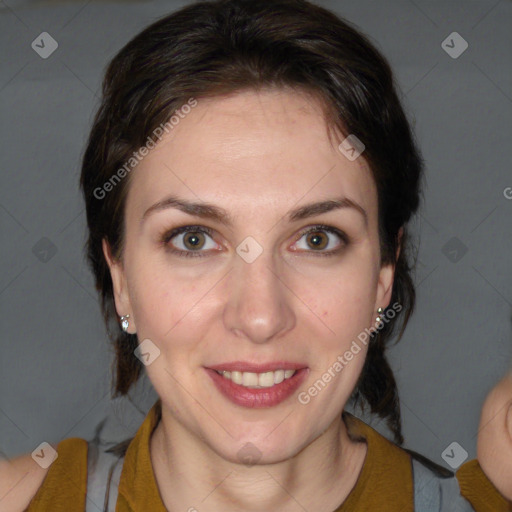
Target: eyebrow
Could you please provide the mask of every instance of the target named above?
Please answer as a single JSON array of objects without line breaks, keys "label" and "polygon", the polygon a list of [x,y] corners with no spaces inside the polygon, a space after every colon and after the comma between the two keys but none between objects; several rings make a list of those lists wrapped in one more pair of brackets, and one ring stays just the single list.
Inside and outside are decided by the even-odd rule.
[{"label": "eyebrow", "polygon": [[[150,214],[170,208],[175,208],[188,214],[206,219],[211,219],[229,227],[233,227],[233,216],[228,213],[225,209],[206,202],[193,202],[182,199],[175,196],[169,196],[148,208],[143,215],[141,221],[142,223]],[[312,203],[290,210],[287,215],[289,222],[293,222],[339,209],[346,208],[350,208],[357,211],[363,216],[365,227],[368,227],[368,216],[366,211],[361,205],[349,198],[341,197]]]}]

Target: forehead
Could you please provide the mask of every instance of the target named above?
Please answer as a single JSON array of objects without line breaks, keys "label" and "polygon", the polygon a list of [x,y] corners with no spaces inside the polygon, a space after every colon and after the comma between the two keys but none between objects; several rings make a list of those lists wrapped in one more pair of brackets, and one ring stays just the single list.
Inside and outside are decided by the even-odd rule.
[{"label": "forehead", "polygon": [[197,100],[197,105],[187,114],[180,117],[179,121],[142,160],[132,172],[127,208],[139,212],[170,194],[196,201],[204,201],[221,206],[234,214],[255,213],[259,216],[281,214],[293,206],[336,197],[345,196],[359,203],[367,212],[370,219],[376,215],[377,207],[376,189],[370,170],[362,156],[351,162],[338,149],[338,141],[331,142],[321,105],[316,99],[304,93],[282,90],[260,92],[248,91],[226,96]]}]

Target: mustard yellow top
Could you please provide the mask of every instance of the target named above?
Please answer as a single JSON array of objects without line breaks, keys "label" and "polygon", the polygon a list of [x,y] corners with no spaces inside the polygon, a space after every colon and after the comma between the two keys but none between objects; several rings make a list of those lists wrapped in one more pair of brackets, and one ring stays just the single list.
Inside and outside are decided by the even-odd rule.
[{"label": "mustard yellow top", "polygon": [[[376,511],[383,512],[413,512],[414,504],[411,457],[406,451],[389,441],[375,430],[354,416],[347,414],[347,427],[351,437],[363,438],[368,444],[367,456],[356,484],[343,504],[332,512]],[[26,512],[68,512],[85,510],[87,483],[87,441],[79,438],[69,438],[60,442],[57,447],[58,457],[50,467],[43,483],[32,500]],[[167,512],[161,499],[150,459],[149,442],[152,433],[160,418],[161,404],[159,399],[151,409],[127,449],[119,484],[116,512]],[[456,474],[462,494],[472,505],[476,512],[506,512],[512,510],[509,502],[503,498],[483,472],[476,459],[462,465]]]}]

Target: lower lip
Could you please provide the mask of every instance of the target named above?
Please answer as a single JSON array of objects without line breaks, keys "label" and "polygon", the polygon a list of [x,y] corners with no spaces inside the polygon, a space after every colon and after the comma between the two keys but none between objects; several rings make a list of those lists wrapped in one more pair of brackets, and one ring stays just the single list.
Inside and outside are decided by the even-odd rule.
[{"label": "lower lip", "polygon": [[265,388],[249,388],[239,385],[217,373],[214,369],[205,368],[219,391],[232,402],[238,405],[249,408],[267,408],[275,406],[281,403],[291,396],[303,382],[307,375],[309,369],[305,368],[297,370],[293,376],[271,387]]}]

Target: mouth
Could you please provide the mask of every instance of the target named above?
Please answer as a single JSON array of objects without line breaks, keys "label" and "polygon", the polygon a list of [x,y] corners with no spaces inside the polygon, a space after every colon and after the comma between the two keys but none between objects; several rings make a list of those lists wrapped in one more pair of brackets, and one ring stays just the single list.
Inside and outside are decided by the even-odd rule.
[{"label": "mouth", "polygon": [[268,408],[278,405],[290,397],[297,389],[307,376],[309,369],[303,365],[284,363],[276,363],[269,365],[254,365],[239,363],[230,363],[209,368],[204,368],[212,380],[218,391],[226,398],[234,404],[250,408]]},{"label": "mouth", "polygon": [[254,389],[270,388],[277,384],[279,384],[285,380],[291,378],[296,372],[296,370],[291,370],[277,369],[279,370],[260,373],[251,372],[233,371],[232,372],[224,370],[221,371],[215,370],[220,375],[236,384],[247,388]]}]

